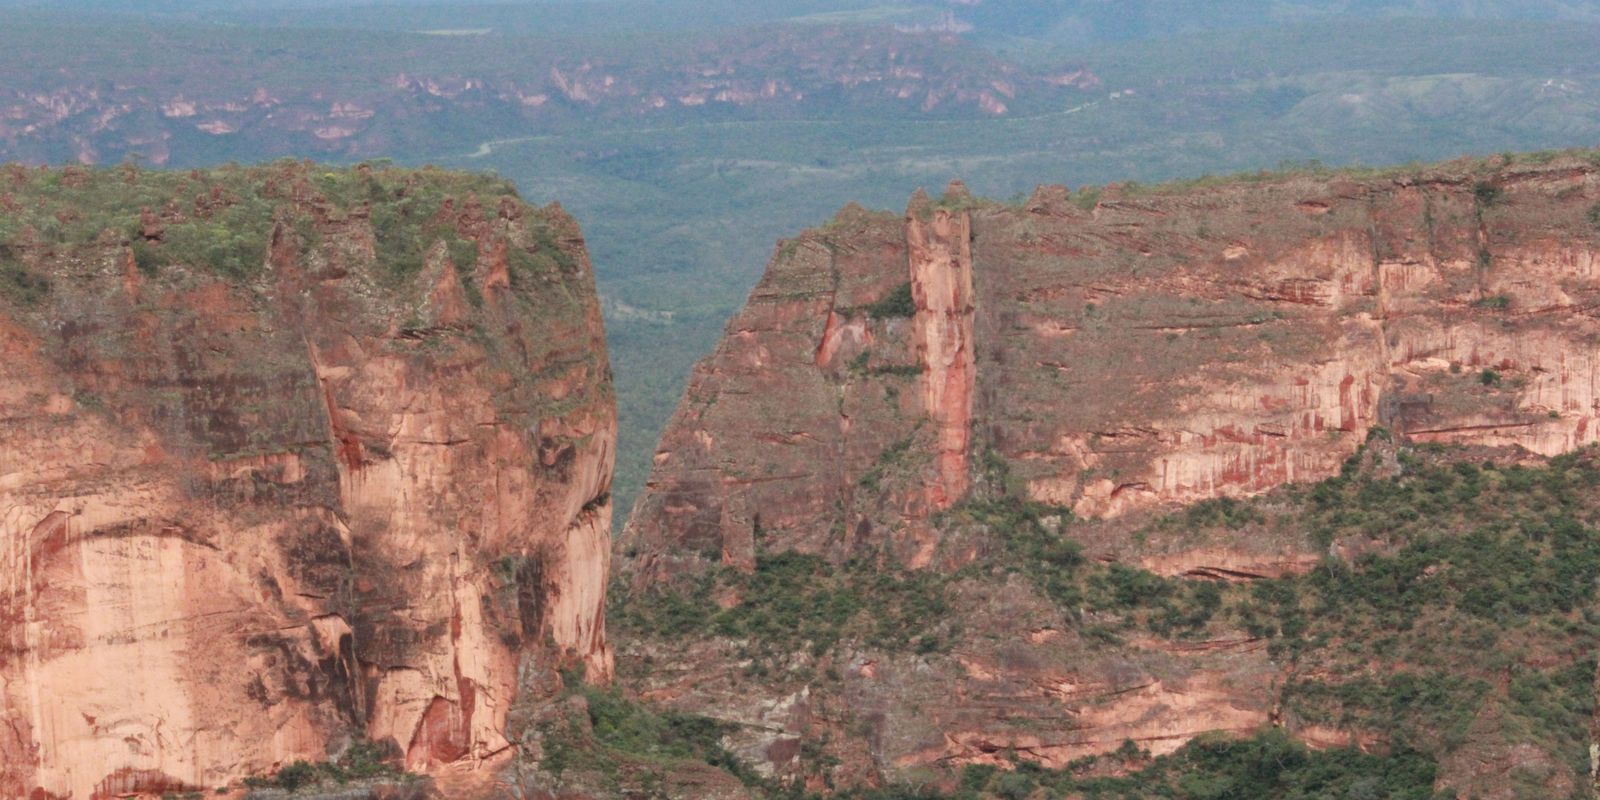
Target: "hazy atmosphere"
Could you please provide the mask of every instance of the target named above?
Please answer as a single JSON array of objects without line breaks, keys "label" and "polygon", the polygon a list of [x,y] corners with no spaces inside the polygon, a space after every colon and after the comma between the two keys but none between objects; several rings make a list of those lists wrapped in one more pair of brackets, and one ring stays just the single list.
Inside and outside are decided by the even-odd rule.
[{"label": "hazy atmosphere", "polygon": [[[1,616],[0,688],[13,742],[0,742],[0,796],[78,798],[228,790],[268,799],[354,781],[373,797],[1346,798],[1596,797],[1591,760],[1600,566],[1594,309],[1600,193],[1600,0],[1379,0],[531,0],[495,3],[256,0],[0,1],[0,337],[0,418],[0,497],[14,586]],[[168,644],[93,656],[92,642],[199,641],[248,628],[196,677]],[[118,708],[117,661],[141,665],[138,707]],[[214,714],[232,738],[210,739],[197,723]],[[229,626],[176,629],[214,613]]]}]

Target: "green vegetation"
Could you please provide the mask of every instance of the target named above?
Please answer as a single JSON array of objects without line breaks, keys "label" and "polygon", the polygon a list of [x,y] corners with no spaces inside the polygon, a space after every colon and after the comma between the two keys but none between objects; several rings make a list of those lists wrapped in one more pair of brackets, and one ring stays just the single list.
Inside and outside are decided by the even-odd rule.
[{"label": "green vegetation", "polygon": [[[759,555],[755,570],[748,575],[726,568],[709,572],[689,589],[631,596],[625,587],[614,587],[608,598],[607,622],[630,634],[684,638],[714,636],[743,641],[752,674],[765,675],[784,656],[804,649],[820,657],[844,642],[891,651],[933,652],[944,648],[955,632],[945,625],[949,610],[944,589],[945,578],[928,571],[910,571],[858,561],[835,567],[817,556],[785,552]],[[739,597],[739,603],[725,610],[713,598],[728,595]]]},{"label": "green vegetation", "polygon": [[731,726],[706,717],[666,711],[657,712],[625,699],[616,688],[603,689],[583,684],[580,677],[567,676],[568,696],[582,697],[585,717],[556,720],[546,726],[542,736],[544,755],[540,767],[560,779],[570,771],[600,772],[615,782],[623,762],[634,762],[665,769],[682,762],[697,762],[723,769],[751,785],[758,779],[719,743]]},{"label": "green vegetation", "polygon": [[[1589,688],[1595,656],[1576,643],[1600,635],[1595,593],[1600,576],[1600,536],[1591,524],[1599,504],[1589,500],[1600,476],[1591,453],[1554,459],[1547,468],[1499,467],[1401,453],[1408,472],[1400,479],[1377,479],[1359,468],[1358,457],[1340,477],[1292,492],[1298,509],[1291,522],[1323,545],[1349,540],[1375,542],[1378,548],[1352,561],[1331,560],[1305,576],[1232,585],[1203,580],[1163,578],[1125,565],[1086,565],[1067,540],[1049,535],[1039,523],[1039,512],[1013,502],[971,506],[964,513],[998,528],[1012,563],[1064,609],[1088,608],[1083,624],[1100,629],[1110,642],[1122,630],[1141,628],[1169,638],[1231,628],[1269,639],[1276,656],[1300,662],[1320,677],[1296,681],[1284,690],[1286,705],[1301,718],[1383,733],[1389,740],[1437,754],[1461,745],[1468,725],[1486,702],[1527,723],[1506,735],[1524,731],[1576,765],[1584,759],[1583,726],[1595,703]],[[1187,525],[1231,529],[1268,521],[1256,503],[1212,501],[1180,514]],[[1510,693],[1497,697],[1490,676],[1507,673],[1518,676]],[[1371,658],[1408,665],[1373,675],[1365,668]],[[1530,650],[1555,666],[1521,662]]]},{"label": "green vegetation", "polygon": [[874,464],[859,480],[859,485],[872,494],[881,491],[882,482],[886,474],[903,465],[914,441],[914,435],[891,444],[880,453]]},{"label": "green vegetation", "polygon": [[[463,203],[471,196],[488,205],[516,193],[509,183],[493,177],[431,169],[413,170],[386,166],[318,172],[308,162],[284,161],[257,167],[226,166],[185,172],[143,170],[129,166],[110,169],[28,169],[12,166],[0,173],[0,188],[15,206],[0,229],[0,292],[28,306],[42,302],[51,290],[49,278],[29,273],[19,260],[28,248],[60,255],[109,247],[130,247],[139,272],[154,278],[175,267],[207,271],[238,282],[258,278],[266,264],[268,243],[275,225],[284,224],[302,248],[319,244],[317,214],[339,220],[365,208],[370,211],[381,277],[394,282],[418,273],[431,243],[443,240],[458,268],[468,273],[476,258],[476,248],[441,211],[449,201]],[[513,260],[539,257],[514,248]],[[539,251],[560,249],[547,236]]]},{"label": "green vegetation", "polygon": [[[1014,761],[1011,771],[989,766],[968,766],[962,770],[957,791],[947,794],[901,786],[846,794],[853,800],[1020,800],[1036,797],[1075,797],[1090,800],[1165,798],[1176,800],[1322,800],[1333,798],[1359,800],[1442,800],[1453,795],[1434,793],[1435,768],[1429,758],[1413,751],[1399,751],[1383,755],[1369,755],[1353,749],[1310,750],[1276,729],[1242,740],[1202,736],[1172,755],[1149,760],[1129,742],[1118,752],[1097,758],[1088,758],[1062,770],[1044,770],[1025,761]],[[1090,777],[1098,765],[1140,765],[1121,777]]]},{"label": "green vegetation", "polygon": [[869,350],[863,350],[846,366],[850,373],[857,376],[876,377],[898,377],[905,378],[918,376],[923,373],[923,368],[917,364],[892,364],[871,366],[872,352]]},{"label": "green vegetation", "polygon": [[[1377,756],[1346,748],[1313,751],[1274,728],[1246,739],[1201,737],[1170,756],[1152,758],[1129,742],[1112,754],[1082,759],[1061,770],[1044,769],[1013,754],[1009,770],[977,764],[960,770],[955,791],[947,793],[901,785],[869,790],[850,790],[831,795],[849,800],[1018,800],[1037,796],[1099,798],[1173,798],[1177,800],[1372,798],[1388,800],[1443,800],[1450,795],[1434,794],[1435,765],[1427,755],[1403,748]],[[581,714],[554,718],[540,726],[541,770],[553,776],[558,785],[592,786],[620,792],[660,790],[674,770],[705,766],[723,770],[758,796],[780,800],[811,800],[818,797],[798,784],[762,778],[747,768],[721,743],[733,726],[706,717],[652,709],[623,697],[617,690],[586,686],[569,675],[566,696],[582,698]],[[1126,768],[1126,775],[1105,778],[1104,766]]]},{"label": "green vegetation", "polygon": [[21,265],[0,258],[0,296],[7,297],[25,306],[33,306],[39,304],[48,296],[51,286],[50,281],[45,277],[33,274]]},{"label": "green vegetation", "polygon": [[[1244,614],[1274,620],[1278,646],[1322,668],[1319,677],[1296,682],[1285,691],[1291,707],[1307,719],[1334,721],[1384,733],[1389,739],[1444,753],[1460,745],[1478,709],[1492,705],[1509,719],[1496,733],[1537,742],[1575,768],[1586,759],[1583,728],[1596,702],[1581,676],[1593,676],[1594,654],[1581,644],[1600,634],[1595,594],[1600,572],[1600,537],[1592,526],[1595,505],[1589,499],[1600,480],[1593,452],[1557,458],[1544,468],[1492,467],[1465,461],[1429,463],[1410,456],[1408,474],[1400,480],[1378,480],[1355,470],[1316,486],[1307,496],[1306,523],[1321,540],[1373,539],[1388,547],[1349,563],[1332,562],[1302,578],[1257,584]],[[1367,658],[1381,658],[1410,666],[1373,677],[1361,666]],[[1510,690],[1495,687],[1498,676],[1516,675]]]},{"label": "green vegetation", "polygon": [[[1399,476],[1379,476],[1376,455],[1365,450],[1350,459],[1337,477],[1254,500],[1215,499],[1154,521],[1134,536],[1296,536],[1310,549],[1353,551],[1298,576],[1237,582],[1162,576],[1126,564],[1089,561],[1073,538],[1101,523],[1074,521],[1066,510],[1005,498],[968,502],[934,521],[939,528],[992,536],[976,562],[952,574],[906,573],[860,561],[837,567],[796,554],[763,555],[753,575],[714,571],[687,591],[630,597],[618,590],[616,617],[628,635],[684,640],[722,636],[755,661],[750,674],[759,678],[793,652],[825,654],[840,642],[882,651],[938,653],[963,642],[962,620],[949,599],[959,583],[981,587],[1008,573],[1025,578],[1093,647],[1118,648],[1132,634],[1178,640],[1247,635],[1265,640],[1272,659],[1288,667],[1285,683],[1274,687],[1285,723],[1360,731],[1392,748],[1381,758],[1344,751],[1309,753],[1272,732],[1246,742],[1202,741],[1125,779],[1092,779],[1027,767],[970,780],[956,797],[1025,797],[1037,787],[1095,797],[1318,797],[1330,787],[1362,797],[1431,797],[1433,763],[1473,742],[1533,747],[1578,777],[1587,772],[1587,723],[1595,711],[1593,642],[1600,639],[1600,452],[1584,451],[1532,467],[1466,460],[1453,449],[1397,449],[1387,457],[1400,466]],[[1486,713],[1497,721],[1487,732],[1472,727]],[[1380,430],[1370,447],[1395,447]],[[862,797],[913,797],[898,789]],[[713,597],[738,599],[724,610]]]},{"label": "green vegetation", "polygon": [[337,760],[320,763],[297,761],[283,767],[271,776],[246,778],[243,783],[249,788],[278,788],[293,792],[303,789],[331,784],[342,785],[358,782],[382,781],[403,783],[409,785],[418,784],[423,780],[392,765],[400,754],[389,747],[362,738],[351,743]]},{"label": "green vegetation", "polygon": [[[1592,527],[1598,505],[1591,498],[1600,479],[1593,452],[1564,456],[1541,468],[1502,467],[1401,452],[1407,473],[1399,479],[1375,478],[1354,459],[1341,476],[1294,493],[1300,507],[1293,522],[1321,542],[1366,541],[1378,547],[1353,561],[1330,560],[1305,576],[1224,587],[1208,598],[1190,588],[1196,583],[1131,574],[1103,579],[1117,607],[1146,606],[1124,618],[1161,633],[1175,617],[1179,623],[1212,619],[1271,639],[1272,651],[1317,677],[1296,679],[1284,689],[1285,707],[1300,719],[1381,733],[1388,741],[1437,755],[1463,745],[1472,720],[1488,706],[1506,717],[1495,734],[1544,747],[1581,775],[1586,763],[1585,725],[1596,703],[1591,690],[1595,654],[1582,644],[1600,636],[1600,611],[1594,603],[1600,572],[1600,534]],[[1374,660],[1396,665],[1377,672],[1368,669]],[[1496,688],[1504,675],[1514,676],[1509,688]]]},{"label": "green vegetation", "polygon": [[912,317],[916,312],[911,283],[908,281],[896,287],[879,300],[865,307],[866,311],[870,317],[877,319],[881,318]]}]

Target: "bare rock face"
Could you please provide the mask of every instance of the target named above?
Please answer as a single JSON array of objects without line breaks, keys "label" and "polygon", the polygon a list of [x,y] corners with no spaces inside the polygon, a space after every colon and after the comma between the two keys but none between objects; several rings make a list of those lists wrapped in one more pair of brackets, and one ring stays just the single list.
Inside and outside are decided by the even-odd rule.
[{"label": "bare rock face", "polygon": [[976,372],[973,335],[974,311],[970,215],[938,211],[925,224],[926,198],[919,197],[907,219],[906,233],[911,293],[915,305],[914,326],[915,351],[922,369],[921,384],[922,403],[936,429],[936,480],[928,489],[928,507],[935,509],[947,508],[967,492],[973,394]]},{"label": "bare rock face", "polygon": [[390,742],[411,770],[493,762],[511,749],[503,733],[521,662],[583,667],[603,681],[612,668],[603,622],[615,417],[593,277],[575,223],[557,208],[528,208],[502,182],[433,171],[320,171],[302,164],[184,174],[13,170],[0,177],[11,234],[0,243],[0,570],[0,795],[85,798],[214,787],[300,759],[323,760],[356,736]]},{"label": "bare rock face", "polygon": [[[1313,746],[1389,747],[1378,733],[1333,714],[1315,716],[1286,687],[1326,680],[1329,686],[1410,668],[1388,651],[1343,659],[1340,641],[1296,654],[1253,623],[1209,623],[1182,633],[1117,617],[1166,576],[1242,602],[1331,560],[1351,568],[1387,547],[1380,533],[1320,541],[1298,521],[1300,489],[1274,493],[1276,522],[1209,523],[1178,509],[1223,513],[1235,499],[1338,476],[1346,464],[1390,478],[1405,473],[1400,457],[1435,442],[1508,464],[1567,452],[1597,441],[1596,320],[1589,310],[1600,291],[1600,172],[1592,158],[1564,157],[1537,163],[1458,163],[1365,177],[1295,177],[1154,190],[1042,188],[1020,207],[975,201],[956,185],[936,202],[918,193],[904,216],[847,208],[825,226],[784,243],[717,350],[697,367],[619,546],[622,682],[641,697],[683,712],[710,714],[734,726],[728,747],[766,774],[828,786],[922,784],[967,763],[1008,767],[1016,757],[1059,769],[1126,743],[1160,756],[1209,731],[1244,735],[1277,726]],[[1483,700],[1482,741],[1461,750],[1438,744],[1440,784],[1477,796],[1506,796],[1505,765],[1531,746]],[[1558,796],[1573,776],[1556,769],[1543,790]],[[1122,578],[1126,600],[1091,599]]]},{"label": "bare rock face", "polygon": [[[974,201],[958,186],[936,205],[919,195],[903,219],[848,209],[826,227],[785,243],[718,350],[697,367],[681,408],[664,435],[649,486],[630,519],[624,547],[647,579],[707,562],[745,563],[754,530],[772,543],[841,560],[886,546],[908,565],[925,564],[934,542],[925,521],[987,480],[1003,480],[1028,498],[1096,518],[1216,497],[1253,495],[1285,483],[1326,478],[1380,425],[1411,441],[1492,445],[1552,456],[1597,441],[1596,322],[1583,311],[1599,288],[1600,232],[1590,218],[1600,187],[1594,165],[1574,160],[1474,174],[1463,165],[1366,180],[1301,178],[1182,191],[1107,192],[1085,209],[1059,188],[1042,188],[1022,209]],[[909,282],[910,304],[888,302]]]}]

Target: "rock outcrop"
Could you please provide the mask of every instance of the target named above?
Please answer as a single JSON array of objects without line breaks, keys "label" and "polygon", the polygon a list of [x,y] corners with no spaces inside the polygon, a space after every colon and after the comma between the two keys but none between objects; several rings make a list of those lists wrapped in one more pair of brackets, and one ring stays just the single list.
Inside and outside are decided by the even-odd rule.
[{"label": "rock outcrop", "polygon": [[911,292],[914,304],[913,326],[923,405],[936,430],[936,481],[929,487],[928,508],[946,509],[966,493],[969,482],[970,435],[975,378],[974,308],[970,216],[942,210],[930,213],[926,196],[917,197],[907,218],[906,233]]},{"label": "rock outcrop", "polygon": [[206,790],[301,759],[324,760],[357,737],[388,744],[411,770],[493,765],[511,750],[504,733],[521,666],[579,667],[603,681],[612,669],[604,622],[615,414],[593,277],[575,223],[557,207],[528,208],[503,181],[432,171],[319,169],[292,163],[187,174],[13,169],[0,175],[6,215],[0,226],[0,604],[0,795],[102,798],[140,791]]},{"label": "rock outcrop", "polygon": [[[1391,480],[1443,443],[1473,463],[1429,474],[1432,488],[1376,486],[1357,502],[1394,514],[1383,498],[1435,493],[1486,457],[1531,463],[1597,442],[1596,299],[1600,294],[1600,166],[1590,154],[1549,159],[1467,162],[1365,175],[1314,175],[1138,190],[1041,188],[1021,206],[976,201],[957,185],[936,202],[918,194],[903,217],[848,207],[826,226],[785,242],[716,351],[697,367],[618,548],[629,638],[618,658],[623,682],[643,698],[733,724],[730,747],[769,774],[826,786],[926,780],[968,763],[1007,766],[1019,757],[1054,769],[1134,743],[1134,752],[1171,753],[1206,731],[1247,735],[1276,726],[1315,746],[1389,747],[1347,701],[1343,713],[1295,699],[1293,687],[1311,685],[1340,698],[1419,668],[1354,640],[1400,632],[1392,615],[1285,644],[1275,620],[1216,609],[1251,608],[1326,562],[1351,571],[1410,540],[1361,525],[1362,507],[1315,533],[1305,517],[1347,489],[1277,491],[1235,519],[1246,498],[1366,469]],[[1439,786],[1508,797],[1501,752],[1555,753],[1495,719],[1511,701],[1487,688],[1457,706],[1483,720],[1468,743],[1427,744],[1441,758]],[[1504,656],[1522,670],[1568,667],[1587,677],[1591,654],[1559,655],[1562,637]],[[1486,670],[1460,669],[1436,685],[1504,686]],[[1434,510],[1444,542],[1482,523]],[[1563,768],[1534,781],[1556,795],[1577,776]],[[1404,658],[1435,664],[1450,645],[1431,641]],[[1461,568],[1412,564],[1421,580]],[[1195,605],[1162,605],[1179,592],[1194,592]],[[932,600],[905,587],[938,586]],[[1163,617],[1138,617],[1154,601]]]},{"label": "rock outcrop", "polygon": [[[974,202],[959,186],[937,205],[916,197],[904,219],[848,209],[826,227],[785,244],[716,352],[698,366],[678,414],[664,435],[649,487],[630,521],[625,544],[646,574],[694,560],[739,562],[757,528],[768,541],[841,560],[887,545],[912,565],[927,557],[923,519],[963,497],[974,482],[1003,479],[1024,496],[1095,518],[1327,478],[1380,425],[1409,440],[1509,446],[1549,456],[1597,441],[1600,392],[1591,340],[1600,330],[1588,309],[1600,287],[1600,233],[1592,219],[1600,182],[1593,164],[1565,162],[1476,173],[1461,165],[1367,180],[1302,178],[1211,188],[1106,193],[1084,208],[1060,188],[1042,188],[1021,208]],[[908,281],[912,303],[901,309],[886,301]]]}]

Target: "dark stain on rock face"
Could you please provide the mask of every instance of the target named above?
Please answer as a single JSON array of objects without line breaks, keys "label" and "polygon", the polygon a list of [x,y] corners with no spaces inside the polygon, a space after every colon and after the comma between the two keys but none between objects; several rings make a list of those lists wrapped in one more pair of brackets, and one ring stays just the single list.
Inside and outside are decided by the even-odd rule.
[{"label": "dark stain on rock face", "polygon": [[800,753],[801,743],[800,738],[781,738],[772,742],[768,747],[765,754],[767,759],[771,764],[781,767],[792,763]]},{"label": "dark stain on rock face", "polygon": [[523,640],[536,641],[539,637],[544,625],[544,612],[543,563],[542,559],[536,557],[523,560],[516,571],[517,606]]},{"label": "dark stain on rock face", "polygon": [[142,770],[130,768],[121,768],[107,775],[98,782],[90,800],[130,796],[136,794],[149,796],[194,791],[197,787],[189,786],[180,780],[157,770]]},{"label": "dark stain on rock face", "polygon": [[252,676],[251,680],[246,687],[246,696],[260,705],[264,708],[270,707],[272,703],[268,690],[260,674]]},{"label": "dark stain on rock face", "polygon": [[545,467],[554,480],[564,482],[570,479],[572,466],[576,458],[576,450],[571,443],[551,437],[541,437],[539,444],[540,463]]},{"label": "dark stain on rock face", "polygon": [[275,578],[265,570],[261,570],[256,577],[256,584],[261,589],[264,599],[270,599],[274,605],[281,605],[283,598],[283,594],[281,586]]},{"label": "dark stain on rock face", "polygon": [[258,676],[266,689],[267,696],[272,697],[272,688],[277,688],[283,695],[293,699],[315,702],[321,700],[327,693],[328,679],[301,651],[298,641],[292,638],[272,633],[250,635],[246,640],[247,646],[273,653],[266,661],[272,668],[272,674],[265,677]]},{"label": "dark stain on rock face", "polygon": [[329,702],[344,719],[353,724],[364,723],[355,701],[361,690],[360,676],[354,674],[353,641],[348,634],[341,637],[334,652],[323,652],[314,639],[309,641],[303,637],[276,633],[260,633],[248,637],[245,642],[249,647],[269,653],[262,660],[268,670],[254,676],[245,688],[245,696],[265,707],[273,706],[281,698],[312,703]]},{"label": "dark stain on rock face", "polygon": [[324,521],[314,521],[298,530],[285,535],[279,544],[290,573],[301,585],[301,592],[316,594],[326,598],[348,597],[352,584],[351,555],[338,531]]},{"label": "dark stain on rock face", "polygon": [[363,669],[387,669],[411,665],[420,643],[443,635],[446,630],[438,620],[419,630],[413,621],[400,616],[407,604],[404,592],[410,577],[406,568],[394,565],[373,547],[370,539],[358,535],[353,542],[356,570],[352,600],[345,618],[354,633],[353,656]]},{"label": "dark stain on rock face", "polygon": [[709,559],[720,559],[723,543],[722,518],[723,507],[721,491],[714,481],[709,479],[691,478],[679,481],[670,489],[662,491],[662,507],[689,510],[676,512],[687,516],[679,523],[683,532],[680,541],[683,549]]},{"label": "dark stain on rock face", "polygon": [[340,636],[334,652],[321,653],[318,662],[318,669],[328,677],[327,696],[333,700],[335,708],[347,719],[357,724],[364,724],[366,720],[362,709],[371,707],[364,702],[358,707],[357,698],[365,699],[365,692],[360,691],[360,676],[357,672],[357,664],[354,653],[354,642],[351,634],[347,633]]}]

